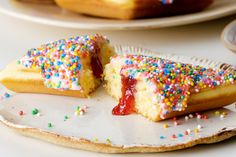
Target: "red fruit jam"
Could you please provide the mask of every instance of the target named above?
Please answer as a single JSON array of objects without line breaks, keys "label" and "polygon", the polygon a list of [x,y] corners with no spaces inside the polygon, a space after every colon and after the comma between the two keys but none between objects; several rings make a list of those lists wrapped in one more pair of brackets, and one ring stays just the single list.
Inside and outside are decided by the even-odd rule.
[{"label": "red fruit jam", "polygon": [[135,91],[135,86],[137,82],[137,80],[133,78],[126,77],[122,75],[121,74],[122,88],[122,96],[119,101],[119,104],[113,108],[112,113],[114,115],[127,115],[135,112],[135,109],[134,105],[135,101],[134,94],[136,90]]},{"label": "red fruit jam", "polygon": [[101,78],[101,77],[103,73],[103,67],[101,62],[98,56],[99,48],[98,49],[96,45],[95,47],[95,51],[96,52],[92,53],[91,60],[91,66],[93,73],[93,75],[97,78]]}]

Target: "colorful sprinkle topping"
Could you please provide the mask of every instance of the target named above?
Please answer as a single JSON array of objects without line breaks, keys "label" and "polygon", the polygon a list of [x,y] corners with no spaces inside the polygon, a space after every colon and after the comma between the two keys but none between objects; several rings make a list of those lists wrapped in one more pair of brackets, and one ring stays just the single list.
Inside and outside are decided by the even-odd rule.
[{"label": "colorful sprinkle topping", "polygon": [[170,4],[171,4],[175,1],[173,0],[161,0],[161,3],[165,5]]},{"label": "colorful sprinkle topping", "polygon": [[107,144],[111,144],[111,140],[107,138],[106,141]]},{"label": "colorful sprinkle topping", "polygon": [[172,136],[173,139],[177,138],[177,137],[174,133]]},{"label": "colorful sprinkle topping", "polygon": [[192,114],[189,114],[189,117],[190,119],[194,117]]},{"label": "colorful sprinkle topping", "polygon": [[184,135],[188,135],[190,133],[188,131],[184,131]]},{"label": "colorful sprinkle topping", "polygon": [[4,97],[7,98],[11,97],[11,95],[10,94],[6,92],[5,94],[4,92]]},{"label": "colorful sprinkle topping", "polygon": [[[188,99],[191,93],[195,93],[205,88],[213,88],[220,85],[225,84],[232,84],[236,83],[236,70],[215,70],[211,68],[205,68],[201,66],[195,66],[188,64],[180,63],[156,57],[140,55],[124,55],[125,59],[121,71],[121,75],[132,79],[138,80],[143,78],[155,88],[156,93],[160,97],[161,117],[162,119],[168,113],[172,111],[182,111],[186,109]],[[193,117],[189,115],[189,119]]]},{"label": "colorful sprinkle topping", "polygon": [[220,118],[225,118],[227,116],[222,114],[221,113]]},{"label": "colorful sprinkle topping", "polygon": [[189,120],[189,117],[187,116],[185,116],[185,120]]},{"label": "colorful sprinkle topping", "polygon": [[96,138],[93,138],[94,143],[95,142],[98,142],[98,138],[94,137]]},{"label": "colorful sprinkle topping", "polygon": [[189,129],[185,130],[188,132],[189,135],[191,133],[191,129]]},{"label": "colorful sprinkle topping", "polygon": [[[83,69],[81,60],[84,58],[90,57],[92,58],[91,62],[95,61],[96,65],[96,69],[101,67],[101,63],[97,60],[96,56],[99,49],[99,45],[105,43],[110,43],[105,37],[98,35],[93,36],[80,36],[72,37],[67,39],[63,39],[40,46],[42,47],[29,49],[27,53],[20,61],[19,59],[18,63],[23,65],[28,68],[39,69],[41,70],[42,77],[44,78],[44,83],[48,88],[52,88],[62,90],[80,90],[81,88],[79,80],[82,68]],[[100,77],[100,71],[93,71],[96,77]]]},{"label": "colorful sprinkle topping", "polygon": [[76,115],[74,116],[80,116],[85,114],[87,110],[88,107],[87,106],[83,106],[83,107],[78,106],[74,114]]},{"label": "colorful sprinkle topping", "polygon": [[52,128],[53,127],[52,123],[48,123],[48,128]]},{"label": "colorful sprinkle topping", "polygon": [[66,114],[64,117],[64,121],[68,120],[69,118]]},{"label": "colorful sprinkle topping", "polygon": [[194,131],[195,133],[199,133],[199,129],[197,128],[195,128]]},{"label": "colorful sprinkle topping", "polygon": [[218,116],[220,115],[220,111],[215,111],[215,115]]},{"label": "colorful sprinkle topping", "polygon": [[227,112],[223,111],[224,112],[219,111],[215,111],[215,115],[221,117],[219,118],[224,118],[229,114]]},{"label": "colorful sprinkle topping", "polygon": [[200,119],[201,119],[201,115],[197,115],[197,118]]},{"label": "colorful sprinkle topping", "polygon": [[174,125],[176,126],[180,124],[178,121],[174,121]]},{"label": "colorful sprinkle topping", "polygon": [[164,128],[169,128],[169,125],[168,124],[164,124],[163,127]]},{"label": "colorful sprinkle topping", "polygon": [[199,125],[197,125],[197,127],[200,131],[202,128],[202,127],[199,123]]},{"label": "colorful sprinkle topping", "polygon": [[37,115],[39,112],[40,111],[36,108],[32,109],[32,113],[31,111],[32,115]]},{"label": "colorful sprinkle topping", "polygon": [[21,112],[20,110],[18,114],[21,116],[25,115],[24,114],[24,113],[21,109]]}]

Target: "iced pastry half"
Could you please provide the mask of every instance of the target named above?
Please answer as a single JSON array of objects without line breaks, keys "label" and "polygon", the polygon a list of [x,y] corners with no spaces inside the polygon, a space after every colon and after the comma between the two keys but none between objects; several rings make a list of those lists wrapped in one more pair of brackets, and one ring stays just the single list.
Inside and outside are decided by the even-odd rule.
[{"label": "iced pastry half", "polygon": [[207,68],[200,66],[195,66],[188,64],[180,63],[156,57],[140,55],[119,55],[112,58],[110,63],[106,65],[104,72],[106,85],[104,86],[110,95],[119,101],[118,105],[113,108],[112,113],[115,115],[125,115],[133,113],[138,113],[153,121],[158,121],[169,118],[193,112],[197,112],[220,107],[230,104],[236,101],[236,69],[231,67],[224,69],[217,69]]},{"label": "iced pastry half", "polygon": [[33,48],[27,51],[27,52],[22,58],[7,65],[5,69],[0,72],[0,82],[9,89],[16,92],[40,93],[71,96],[82,97],[86,97],[98,87],[101,83],[104,65],[109,62],[111,56],[115,54],[113,47],[109,44],[109,40],[105,37],[97,34],[89,37],[89,35],[72,37],[67,39],[63,39],[45,44],[37,48]]}]

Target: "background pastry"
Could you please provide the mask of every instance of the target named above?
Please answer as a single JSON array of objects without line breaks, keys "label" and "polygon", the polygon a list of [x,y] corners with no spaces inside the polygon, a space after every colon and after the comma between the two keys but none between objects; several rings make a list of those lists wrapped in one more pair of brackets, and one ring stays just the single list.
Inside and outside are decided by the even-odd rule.
[{"label": "background pastry", "polygon": [[152,17],[169,16],[181,14],[191,13],[200,11],[206,8],[213,3],[213,0],[85,0],[54,0],[60,7],[73,11],[80,13],[94,16],[111,18],[124,19],[130,19],[141,18]]},{"label": "background pastry", "polygon": [[44,4],[55,4],[55,1],[53,0],[16,0],[18,1],[30,3]]}]

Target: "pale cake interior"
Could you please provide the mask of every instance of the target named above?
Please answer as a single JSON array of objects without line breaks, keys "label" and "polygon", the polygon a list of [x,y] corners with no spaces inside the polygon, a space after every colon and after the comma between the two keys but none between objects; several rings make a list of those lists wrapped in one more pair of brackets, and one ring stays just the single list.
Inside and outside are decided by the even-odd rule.
[{"label": "pale cake interior", "polygon": [[[151,120],[155,121],[157,116],[158,118],[159,116],[160,111],[159,104],[160,103],[158,103],[160,99],[158,95],[154,93],[155,87],[156,86],[150,83],[152,82],[148,82],[144,80],[137,80],[136,89],[136,91],[134,95],[135,99],[135,108],[136,112],[141,114]],[[122,84],[121,83],[121,79],[120,72],[122,64],[122,59],[117,59],[119,60],[114,60],[114,62],[106,65],[104,72],[105,75],[104,79],[106,82],[105,88],[110,95],[116,99],[119,100],[122,94],[121,91]]]}]

